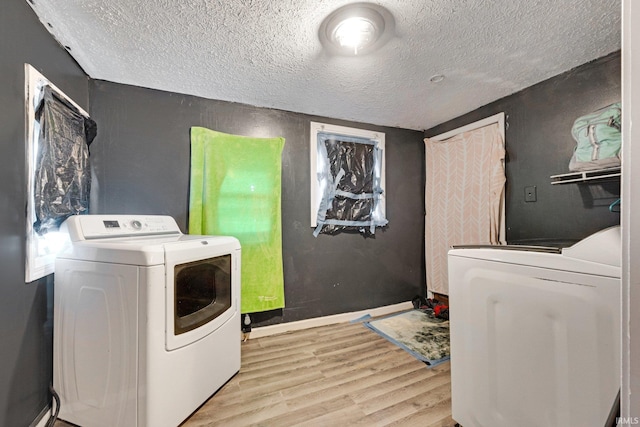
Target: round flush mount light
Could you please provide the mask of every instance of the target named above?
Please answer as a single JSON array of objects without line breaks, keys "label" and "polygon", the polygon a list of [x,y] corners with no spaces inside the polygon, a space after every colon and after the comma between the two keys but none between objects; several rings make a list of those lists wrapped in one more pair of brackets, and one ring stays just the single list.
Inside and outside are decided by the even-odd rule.
[{"label": "round flush mount light", "polygon": [[330,14],[322,23],[319,32],[320,41],[327,50],[333,54],[353,56],[367,54],[377,49],[387,42],[392,35],[394,24],[392,15],[384,8],[378,5],[367,3],[355,3],[341,7]]},{"label": "round flush mount light", "polygon": [[434,83],[438,83],[442,82],[445,78],[445,76],[441,74],[436,74],[429,78],[430,82]]}]

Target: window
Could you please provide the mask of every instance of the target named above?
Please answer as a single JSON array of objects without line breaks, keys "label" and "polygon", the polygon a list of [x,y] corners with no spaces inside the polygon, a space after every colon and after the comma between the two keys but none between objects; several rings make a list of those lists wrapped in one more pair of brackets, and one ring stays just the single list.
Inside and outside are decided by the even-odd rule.
[{"label": "window", "polygon": [[60,224],[68,215],[88,213],[91,174],[88,159],[88,145],[95,135],[95,124],[83,110],[30,65],[25,64],[26,131],[27,195],[26,229],[27,239],[25,275],[25,282],[31,282],[46,275],[53,273],[56,255],[67,240],[58,230]]},{"label": "window", "polygon": [[385,164],[384,155],[385,137],[384,133],[320,123],[311,122],[310,140],[311,198],[311,226],[315,228],[314,234],[336,234],[344,231],[361,233],[367,235],[375,234],[375,228],[387,225],[385,203]]}]

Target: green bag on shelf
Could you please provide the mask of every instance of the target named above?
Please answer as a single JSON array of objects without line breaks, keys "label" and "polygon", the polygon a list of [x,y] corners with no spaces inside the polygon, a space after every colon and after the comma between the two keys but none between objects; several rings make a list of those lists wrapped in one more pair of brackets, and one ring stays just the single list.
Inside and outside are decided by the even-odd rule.
[{"label": "green bag on shelf", "polygon": [[572,128],[572,135],[577,144],[569,164],[569,171],[583,171],[616,167],[620,166],[621,132],[621,106],[619,102],[607,106],[587,115],[577,118]]}]

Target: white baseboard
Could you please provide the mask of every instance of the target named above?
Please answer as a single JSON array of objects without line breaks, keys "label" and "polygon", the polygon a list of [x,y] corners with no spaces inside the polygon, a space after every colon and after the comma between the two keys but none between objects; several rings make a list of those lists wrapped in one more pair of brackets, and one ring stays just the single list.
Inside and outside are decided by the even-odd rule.
[{"label": "white baseboard", "polygon": [[279,334],[293,331],[351,321],[359,318],[367,314],[374,316],[381,316],[413,308],[412,302],[408,301],[402,303],[354,312],[345,313],[284,323],[253,328],[248,337],[248,339],[256,338]]}]

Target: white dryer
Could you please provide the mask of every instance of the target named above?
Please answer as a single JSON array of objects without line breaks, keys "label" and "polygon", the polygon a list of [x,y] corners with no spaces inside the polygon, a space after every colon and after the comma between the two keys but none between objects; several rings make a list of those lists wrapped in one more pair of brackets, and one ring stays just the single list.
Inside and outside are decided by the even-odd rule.
[{"label": "white dryer", "polygon": [[69,218],[63,225],[70,237],[70,246],[57,259],[55,269],[54,302],[54,387],[60,395],[60,419],[83,426],[123,426],[176,427],[240,370],[240,244],[234,237],[183,235],[173,218],[165,216],[123,215],[83,215]]},{"label": "white dryer", "polygon": [[452,418],[465,427],[507,427],[604,426],[620,387],[620,357],[621,239],[619,227],[613,227],[597,233],[566,249],[519,247],[464,247],[451,249],[448,257],[451,348]]}]

